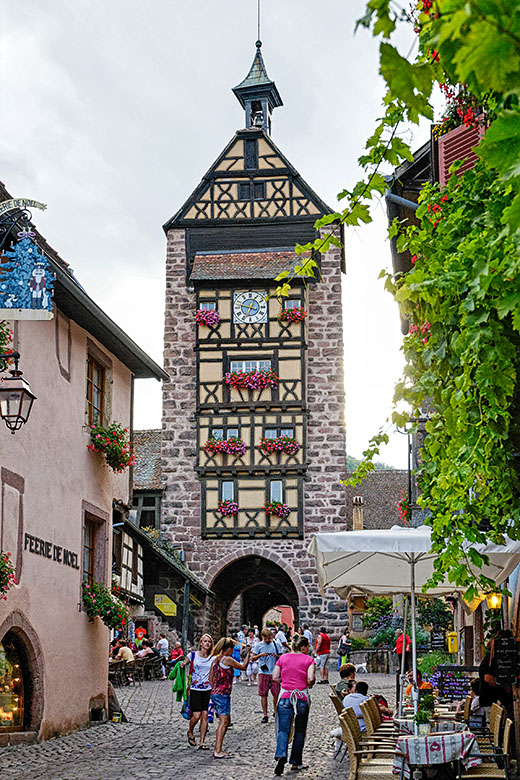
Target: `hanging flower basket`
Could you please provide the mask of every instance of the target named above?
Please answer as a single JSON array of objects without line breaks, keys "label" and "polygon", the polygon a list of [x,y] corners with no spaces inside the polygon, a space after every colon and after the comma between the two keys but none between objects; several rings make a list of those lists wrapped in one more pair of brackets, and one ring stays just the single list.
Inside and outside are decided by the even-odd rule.
[{"label": "hanging flower basket", "polygon": [[98,617],[110,629],[118,630],[122,629],[127,625],[129,617],[128,609],[122,600],[112,593],[104,584],[97,582],[90,583],[83,582],[83,600],[88,617],[91,623]]},{"label": "hanging flower basket", "polygon": [[293,437],[285,435],[273,439],[269,438],[262,438],[260,444],[260,450],[265,454],[270,454],[280,452],[290,455],[293,455],[297,453],[301,447],[300,443]]},{"label": "hanging flower basket", "polygon": [[220,317],[217,310],[208,310],[200,309],[196,311],[195,320],[200,325],[204,325],[210,327],[217,326],[220,322]]},{"label": "hanging flower basket", "polygon": [[411,508],[408,501],[408,495],[404,490],[400,490],[400,499],[396,503],[397,511],[400,519],[403,523],[407,523],[411,518]]},{"label": "hanging flower basket", "polygon": [[238,514],[239,508],[238,503],[234,501],[218,501],[218,509],[219,513],[223,516],[229,516]]},{"label": "hanging flower basket", "polygon": [[266,502],[265,507],[266,514],[274,514],[281,518],[287,518],[289,515],[291,510],[287,505],[277,501],[272,501],[270,502]]},{"label": "hanging flower basket", "polygon": [[11,552],[5,552],[0,549],[0,600],[5,600],[7,597],[7,591],[14,585],[18,583],[15,577],[15,570],[11,558]]},{"label": "hanging flower basket", "polygon": [[245,454],[247,448],[245,442],[236,437],[232,436],[227,439],[219,439],[209,438],[204,446],[206,452],[211,454],[220,453],[225,453],[233,455],[237,457]]},{"label": "hanging flower basket", "polygon": [[283,309],[280,311],[277,318],[279,322],[284,321],[291,323],[302,321],[306,318],[307,314],[303,307],[296,307],[298,308]]},{"label": "hanging flower basket", "polygon": [[267,387],[271,387],[276,388],[278,384],[278,377],[272,369],[267,370],[243,372],[229,372],[224,375],[224,382],[231,387],[255,390],[261,390]]},{"label": "hanging flower basket", "polygon": [[135,459],[128,435],[128,430],[122,427],[120,423],[113,422],[108,426],[96,425],[92,425],[90,433],[91,444],[88,445],[88,449],[96,453],[105,455],[107,465],[116,473],[121,473],[127,468],[135,463]]}]

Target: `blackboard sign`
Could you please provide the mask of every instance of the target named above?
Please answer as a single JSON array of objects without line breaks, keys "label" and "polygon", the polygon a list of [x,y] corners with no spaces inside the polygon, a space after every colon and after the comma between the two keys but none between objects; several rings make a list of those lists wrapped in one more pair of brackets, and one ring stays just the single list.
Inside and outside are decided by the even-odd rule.
[{"label": "blackboard sign", "polygon": [[430,635],[430,642],[432,650],[445,651],[446,645],[446,637],[444,631],[432,631]]},{"label": "blackboard sign", "polygon": [[470,676],[468,676],[467,672],[473,672],[472,677],[478,672],[478,667],[443,665],[439,665],[439,680],[438,684],[439,694],[441,698],[451,701],[463,700],[468,695],[469,691]]},{"label": "blackboard sign", "polygon": [[507,685],[514,683],[518,675],[518,653],[516,640],[512,637],[499,637],[495,639],[494,648],[494,665],[496,669],[496,680],[498,684]]}]

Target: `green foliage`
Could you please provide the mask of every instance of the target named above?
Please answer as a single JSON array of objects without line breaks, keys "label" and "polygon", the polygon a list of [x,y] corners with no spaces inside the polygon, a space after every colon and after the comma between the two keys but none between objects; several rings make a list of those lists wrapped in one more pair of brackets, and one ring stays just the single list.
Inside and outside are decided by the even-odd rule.
[{"label": "green foliage", "polygon": [[443,629],[450,630],[453,626],[453,615],[451,610],[447,604],[441,599],[429,599],[419,598],[417,601],[417,611],[419,623],[422,627],[429,626],[433,626],[435,630]]},{"label": "green foliage", "polygon": [[102,583],[98,582],[94,582],[91,584],[83,582],[83,600],[88,618],[92,623],[96,618],[100,618],[108,628],[116,630],[122,629],[127,625],[129,617],[129,612],[127,606]]},{"label": "green foliage", "polygon": [[355,637],[351,637],[351,650],[358,650],[367,649],[369,646],[369,641],[364,638]]},{"label": "green foliage", "polygon": [[440,665],[448,665],[452,663],[451,655],[438,651],[432,651],[418,659],[418,668],[424,678],[430,679],[430,678],[437,670]]},{"label": "green foliage", "polygon": [[382,617],[392,614],[393,603],[392,598],[383,596],[376,596],[369,599],[366,604],[366,609],[363,618],[364,625],[369,629],[379,622]]},{"label": "green foliage", "polygon": [[[347,471],[353,471],[359,466],[362,461],[348,454],[346,456],[346,467]],[[387,464],[383,462],[375,462],[374,464],[375,470],[395,470],[395,467]]]},{"label": "green foliage", "polygon": [[418,708],[414,718],[415,723],[419,725],[429,723],[435,708],[435,702],[433,694],[426,694],[425,696],[421,697],[418,703]]}]

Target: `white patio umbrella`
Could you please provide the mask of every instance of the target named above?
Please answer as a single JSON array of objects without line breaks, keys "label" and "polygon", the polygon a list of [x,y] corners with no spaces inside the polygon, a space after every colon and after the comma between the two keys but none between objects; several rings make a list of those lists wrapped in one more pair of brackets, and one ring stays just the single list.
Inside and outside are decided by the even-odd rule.
[{"label": "white patio umbrella", "polygon": [[[346,598],[352,589],[369,594],[387,594],[410,593],[411,600],[412,644],[412,664],[414,683],[414,711],[417,711],[418,690],[417,685],[417,660],[415,630],[415,592],[425,584],[433,573],[436,554],[431,552],[431,527],[407,528],[395,526],[390,529],[367,530],[317,534],[312,538],[307,551],[315,556],[321,592],[331,586],[341,598]],[[520,562],[520,542],[507,539],[504,545],[486,544],[472,545],[480,552],[489,556],[489,565],[482,567],[482,573],[501,585]],[[446,582],[428,591],[426,595],[443,596],[462,592],[466,589]]]}]

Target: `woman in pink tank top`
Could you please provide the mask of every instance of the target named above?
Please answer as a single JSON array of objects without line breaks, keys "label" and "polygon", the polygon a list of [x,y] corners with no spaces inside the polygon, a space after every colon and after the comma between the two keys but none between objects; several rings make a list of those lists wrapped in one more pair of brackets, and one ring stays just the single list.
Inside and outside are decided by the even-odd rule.
[{"label": "woman in pink tank top", "polygon": [[224,636],[216,645],[213,651],[213,662],[211,667],[209,681],[211,685],[211,699],[216,713],[219,719],[213,756],[217,759],[231,759],[231,755],[222,751],[223,740],[230,721],[231,704],[230,704],[234,673],[235,669],[242,671],[246,669],[249,662],[251,647],[247,646],[245,658],[242,663],[231,657],[236,643],[233,639]]}]

